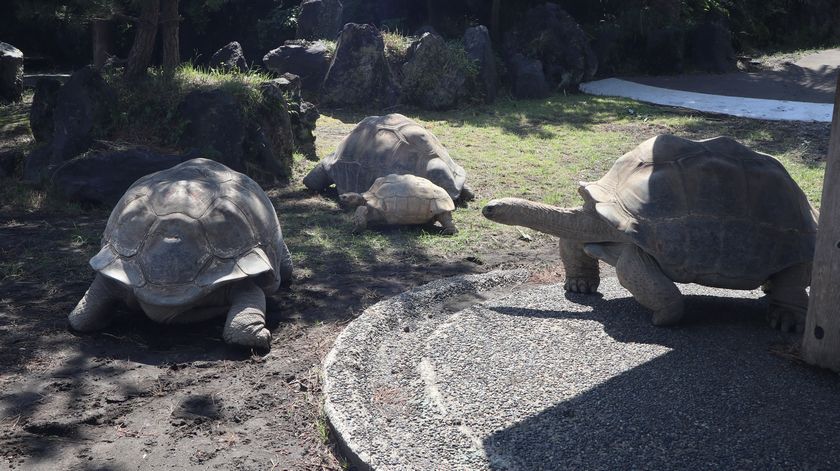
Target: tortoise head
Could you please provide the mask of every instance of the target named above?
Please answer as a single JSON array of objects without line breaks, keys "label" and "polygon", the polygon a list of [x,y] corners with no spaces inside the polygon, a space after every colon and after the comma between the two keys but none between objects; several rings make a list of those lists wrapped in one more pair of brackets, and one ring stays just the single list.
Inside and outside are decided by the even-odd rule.
[{"label": "tortoise head", "polygon": [[361,194],[357,193],[350,192],[339,195],[340,203],[344,206],[352,209],[361,206],[366,205],[366,200]]}]

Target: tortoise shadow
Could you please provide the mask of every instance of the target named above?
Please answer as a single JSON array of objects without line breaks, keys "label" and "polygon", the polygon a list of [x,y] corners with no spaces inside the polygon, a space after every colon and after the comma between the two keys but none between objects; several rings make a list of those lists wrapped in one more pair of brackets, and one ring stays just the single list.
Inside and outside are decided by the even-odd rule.
[{"label": "tortoise shadow", "polygon": [[693,469],[701,462],[715,469],[778,469],[783,462],[786,469],[835,469],[840,463],[836,437],[840,435],[840,410],[833,406],[840,400],[837,375],[791,363],[789,355],[773,355],[780,345],[786,353],[799,337],[769,329],[764,322],[767,300],[694,295],[686,296],[686,319],[681,325],[665,328],[650,325],[650,313],[630,297],[607,300],[594,296],[568,294],[567,299],[593,308],[584,312],[558,311],[500,306],[488,308],[505,315],[560,319],[580,319],[598,322],[610,337],[621,343],[663,345],[671,350],[578,394],[488,435],[482,443],[493,469]]}]

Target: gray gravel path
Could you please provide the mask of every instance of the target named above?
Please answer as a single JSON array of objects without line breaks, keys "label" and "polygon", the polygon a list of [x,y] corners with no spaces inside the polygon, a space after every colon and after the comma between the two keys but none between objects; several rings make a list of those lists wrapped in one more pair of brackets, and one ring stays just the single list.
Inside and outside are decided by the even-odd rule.
[{"label": "gray gravel path", "polygon": [[692,285],[680,286],[687,296],[687,322],[676,328],[651,327],[648,315],[612,277],[602,280],[601,296],[566,295],[560,285],[529,285],[524,271],[508,271],[442,280],[373,306],[342,333],[325,363],[326,414],[356,466],[377,469],[713,469],[840,469],[840,377],[804,366],[787,355],[798,336],[771,331],[764,323],[765,304],[758,292],[721,291]]}]

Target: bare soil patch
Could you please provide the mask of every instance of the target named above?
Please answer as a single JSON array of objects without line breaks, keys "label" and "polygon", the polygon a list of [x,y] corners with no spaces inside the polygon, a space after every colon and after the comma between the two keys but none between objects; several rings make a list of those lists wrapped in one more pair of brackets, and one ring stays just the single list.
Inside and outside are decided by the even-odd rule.
[{"label": "bare soil patch", "polygon": [[[137,313],[120,311],[106,331],[82,336],[67,330],[66,317],[94,277],[86,261],[96,252],[108,215],[107,210],[22,210],[6,207],[0,211],[0,345],[0,468],[19,469],[278,469],[340,469],[344,463],[334,452],[321,412],[320,364],[343,326],[373,303],[436,278],[485,271],[498,267],[539,266],[540,281],[559,279],[556,251],[551,239],[537,238],[528,246],[500,252],[494,246],[457,257],[428,254],[415,245],[394,246],[417,235],[413,232],[435,228],[382,229],[383,237],[396,241],[387,251],[372,247],[355,247],[360,256],[352,257],[340,248],[349,241],[319,239],[312,226],[330,224],[349,228],[348,216],[339,210],[329,195],[311,194],[293,185],[268,191],[278,209],[296,264],[296,280],[269,300],[269,325],[274,337],[271,351],[263,357],[222,343],[222,321],[183,326],[158,325]],[[364,238],[353,241],[355,245],[370,243]]]}]

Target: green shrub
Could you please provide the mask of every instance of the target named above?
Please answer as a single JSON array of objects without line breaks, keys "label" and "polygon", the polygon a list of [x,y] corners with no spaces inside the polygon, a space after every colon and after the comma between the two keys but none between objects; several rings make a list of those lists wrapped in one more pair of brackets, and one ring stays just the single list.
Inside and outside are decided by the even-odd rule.
[{"label": "green shrub", "polygon": [[182,65],[172,73],[166,73],[159,69],[150,69],[147,77],[141,80],[128,82],[123,79],[121,71],[116,70],[105,78],[116,91],[118,99],[118,105],[113,119],[115,134],[112,138],[134,143],[142,143],[153,147],[172,148],[176,145],[187,123],[181,122],[177,113],[178,106],[189,92],[199,89],[222,89],[234,95],[242,105],[246,115],[256,112],[263,101],[258,85],[272,78],[263,72],[225,72],[220,70],[200,68],[188,63]]}]

